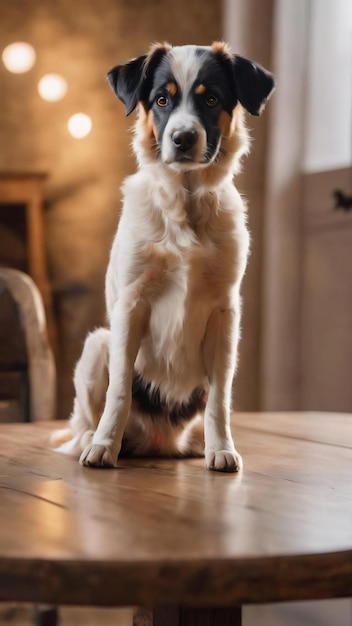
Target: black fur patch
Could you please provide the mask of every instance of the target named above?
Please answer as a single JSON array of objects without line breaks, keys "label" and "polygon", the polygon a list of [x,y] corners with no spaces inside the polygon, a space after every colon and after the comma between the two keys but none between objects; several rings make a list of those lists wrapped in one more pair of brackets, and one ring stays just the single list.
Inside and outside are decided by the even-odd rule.
[{"label": "black fur patch", "polygon": [[156,68],[167,51],[162,46],[155,49],[154,53],[150,57],[144,55],[132,60],[126,64],[113,67],[107,74],[107,79],[114,92],[126,106],[126,116],[130,115],[137,105],[138,101],[145,103],[151,90],[151,83],[155,68]]},{"label": "black fur patch", "polygon": [[192,419],[200,411],[204,410],[206,402],[206,393],[204,388],[200,387],[195,388],[191,394],[187,402],[177,403],[170,406],[161,396],[158,388],[152,387],[152,383],[147,383],[140,375],[136,374],[133,381],[132,392],[133,399],[137,404],[139,411],[148,415],[155,419],[164,418],[168,419],[174,425],[179,425]]}]

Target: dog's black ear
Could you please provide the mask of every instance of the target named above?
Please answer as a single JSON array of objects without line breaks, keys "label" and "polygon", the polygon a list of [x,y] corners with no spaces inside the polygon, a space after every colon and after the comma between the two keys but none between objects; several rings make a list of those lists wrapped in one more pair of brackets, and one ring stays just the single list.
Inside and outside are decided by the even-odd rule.
[{"label": "dog's black ear", "polygon": [[264,108],[265,104],[275,88],[275,81],[273,75],[261,66],[247,59],[234,54],[233,61],[233,68],[235,80],[238,99],[244,108],[253,115],[260,115]]},{"label": "dog's black ear", "polygon": [[107,78],[109,83],[117,97],[125,104],[127,117],[134,110],[140,98],[141,88],[143,82],[144,66],[148,55],[144,55],[130,61],[124,65],[118,65],[111,69],[107,74]]},{"label": "dog's black ear", "polygon": [[148,55],[144,55],[134,59],[124,65],[119,65],[111,69],[107,74],[107,78],[114,92],[126,106],[126,115],[131,114],[140,100],[147,107],[147,102],[150,91],[152,87],[154,72],[164,56],[171,47],[167,42],[161,44],[156,43],[152,46]]}]

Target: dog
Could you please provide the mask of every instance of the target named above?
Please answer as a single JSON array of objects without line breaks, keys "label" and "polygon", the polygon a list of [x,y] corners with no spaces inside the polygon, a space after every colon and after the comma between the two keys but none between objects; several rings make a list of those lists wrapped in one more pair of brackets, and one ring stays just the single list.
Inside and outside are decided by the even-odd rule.
[{"label": "dog", "polygon": [[232,180],[240,165],[241,157],[249,151],[249,139],[245,124],[245,111],[258,116],[276,86],[272,74],[257,64],[233,53],[226,43],[216,42],[209,46],[154,44],[148,53],[109,70],[107,78],[115,94],[125,104],[127,116],[138,108],[133,143],[139,169],[123,183],[123,209],[112,248],[106,276],[106,301],[109,325],[88,335],[74,374],[75,398],[69,428],[53,436],[60,452],[79,455],[81,465],[91,467],[115,467],[119,455],[205,456],[207,469],[222,471],[240,471],[243,462],[232,440],[230,425],[232,385],[236,368],[241,308],[240,286],[246,267],[249,244],[245,205]]}]

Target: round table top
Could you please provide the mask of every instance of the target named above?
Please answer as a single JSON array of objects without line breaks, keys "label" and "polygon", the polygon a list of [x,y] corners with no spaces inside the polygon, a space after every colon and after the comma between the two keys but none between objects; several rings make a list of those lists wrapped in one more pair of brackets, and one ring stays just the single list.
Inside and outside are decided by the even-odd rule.
[{"label": "round table top", "polygon": [[203,459],[122,459],[117,470],[100,470],[81,467],[76,460],[50,450],[48,441],[51,430],[58,427],[58,423],[0,424],[1,449],[0,454],[0,600],[46,602],[58,604],[131,605],[174,605],[213,606],[352,595],[352,415],[309,413],[238,413],[233,416],[233,432],[236,444],[244,459],[244,470],[239,475],[206,471]]}]

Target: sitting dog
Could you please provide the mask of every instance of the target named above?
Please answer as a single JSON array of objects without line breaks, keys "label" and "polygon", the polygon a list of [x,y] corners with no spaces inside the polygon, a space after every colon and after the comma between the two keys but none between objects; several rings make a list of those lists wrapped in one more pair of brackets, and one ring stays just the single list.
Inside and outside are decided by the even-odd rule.
[{"label": "sitting dog", "polygon": [[240,286],[246,265],[249,242],[244,204],[232,181],[242,156],[249,151],[249,141],[244,120],[244,110],[259,116],[274,88],[274,78],[265,69],[249,60],[233,54],[227,44],[216,42],[209,47],[154,44],[149,53],[112,69],[108,74],[109,84],[126,107],[127,116],[138,107],[133,144],[139,170],[123,183],[123,210],[113,245],[106,277],[106,298],[109,326],[96,330],[87,337],[74,377],[76,395],[69,427],[55,438],[60,451],[80,455],[81,465],[93,467],[114,467],[120,454],[178,456],[204,455],[208,469],[223,471],[239,471],[242,462],[233,442],[230,427],[232,384],[236,367],[241,307]]}]

